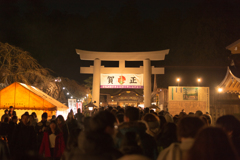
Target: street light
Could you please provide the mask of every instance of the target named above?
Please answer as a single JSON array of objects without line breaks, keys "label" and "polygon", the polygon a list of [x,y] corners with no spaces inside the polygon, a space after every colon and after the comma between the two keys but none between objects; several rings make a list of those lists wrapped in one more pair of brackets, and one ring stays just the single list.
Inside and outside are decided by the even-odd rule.
[{"label": "street light", "polygon": [[223,89],[222,88],[218,88],[218,91],[219,93],[223,91]]},{"label": "street light", "polygon": [[201,83],[201,78],[199,78],[197,79],[198,85],[199,86],[200,81]]},{"label": "street light", "polygon": [[176,80],[178,84],[179,87],[179,82],[182,80],[179,78],[176,79]]}]

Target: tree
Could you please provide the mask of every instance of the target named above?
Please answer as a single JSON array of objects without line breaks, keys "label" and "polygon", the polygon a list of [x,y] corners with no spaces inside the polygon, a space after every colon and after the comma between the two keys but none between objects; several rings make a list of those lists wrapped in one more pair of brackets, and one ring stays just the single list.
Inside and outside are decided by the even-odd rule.
[{"label": "tree", "polygon": [[90,92],[92,90],[93,76],[90,76],[90,77],[84,80],[85,86],[84,84],[85,87],[90,89]]},{"label": "tree", "polygon": [[27,51],[23,51],[23,50],[17,47],[11,45],[7,43],[1,43],[0,41],[0,73],[1,73],[0,77],[0,81],[4,83],[10,84],[14,82],[22,82],[26,84],[30,84],[32,85],[41,83],[45,83],[51,79],[49,76],[49,70],[44,68],[39,64],[38,64],[37,60],[32,57]]}]

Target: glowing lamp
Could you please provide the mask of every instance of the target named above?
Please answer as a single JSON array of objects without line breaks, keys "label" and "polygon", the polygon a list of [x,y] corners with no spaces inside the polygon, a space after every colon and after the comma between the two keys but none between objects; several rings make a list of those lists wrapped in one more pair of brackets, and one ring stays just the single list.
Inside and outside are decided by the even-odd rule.
[{"label": "glowing lamp", "polygon": [[222,92],[224,90],[222,88],[218,88],[218,92]]}]

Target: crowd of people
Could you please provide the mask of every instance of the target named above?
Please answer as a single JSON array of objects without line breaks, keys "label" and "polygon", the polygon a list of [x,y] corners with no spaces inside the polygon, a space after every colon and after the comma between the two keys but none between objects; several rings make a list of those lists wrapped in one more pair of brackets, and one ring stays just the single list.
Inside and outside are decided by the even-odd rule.
[{"label": "crowd of people", "polygon": [[184,110],[177,115],[172,116],[171,114],[165,111],[156,112],[147,108],[143,109],[129,106],[124,108],[118,107],[110,107],[106,108],[102,107],[94,111],[91,117],[85,116],[78,109],[78,113],[74,115],[70,110],[66,121],[62,115],[54,116],[48,119],[47,113],[42,113],[42,118],[39,122],[34,112],[30,114],[27,112],[22,115],[17,124],[18,120],[15,110],[10,106],[10,111],[6,110],[0,125],[0,133],[1,137],[0,144],[0,160],[21,160],[25,159],[44,160],[115,160],[209,160],[238,160],[240,155],[240,121],[232,115],[226,115],[218,118],[216,124],[212,124],[211,116],[208,113],[204,114],[200,111],[193,113],[185,113]]}]

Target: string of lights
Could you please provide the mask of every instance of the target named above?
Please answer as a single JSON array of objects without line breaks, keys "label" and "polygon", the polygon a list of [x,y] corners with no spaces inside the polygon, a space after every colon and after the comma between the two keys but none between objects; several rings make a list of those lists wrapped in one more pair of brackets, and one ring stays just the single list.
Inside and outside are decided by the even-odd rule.
[{"label": "string of lights", "polygon": [[64,82],[62,82],[60,77],[57,77],[55,80],[55,82],[61,83],[62,89],[65,93],[67,97],[71,98],[72,99],[76,99],[78,103],[79,102],[81,101],[81,102],[85,101],[83,100],[87,98],[86,96],[81,98],[78,97],[73,95],[74,94],[71,94],[69,90],[67,88],[63,83]]}]

